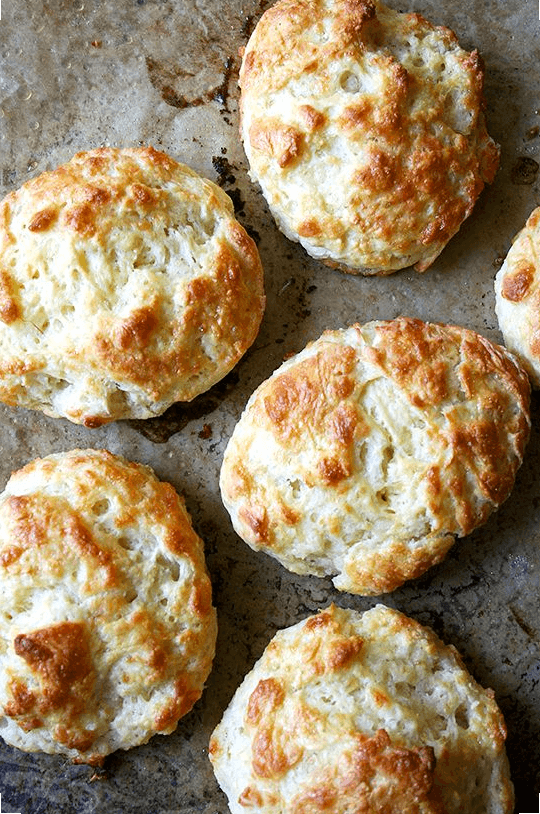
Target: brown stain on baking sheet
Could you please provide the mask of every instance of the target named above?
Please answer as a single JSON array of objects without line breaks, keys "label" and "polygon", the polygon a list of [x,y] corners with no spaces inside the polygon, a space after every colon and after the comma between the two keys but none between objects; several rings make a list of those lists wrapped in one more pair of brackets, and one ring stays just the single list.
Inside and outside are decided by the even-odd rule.
[{"label": "brown stain on baking sheet", "polygon": [[[164,444],[175,434],[183,430],[190,422],[201,418],[214,411],[237,385],[239,380],[239,375],[237,371],[233,370],[219,382],[207,391],[189,402],[180,402],[173,405],[161,416],[149,419],[139,419],[127,420],[126,423],[153,443]],[[212,437],[204,428],[210,425],[205,423],[201,438]]]},{"label": "brown stain on baking sheet", "polygon": [[213,101],[218,101],[227,112],[227,106],[230,80],[234,67],[234,58],[228,57],[223,64],[222,81],[218,84],[201,94],[192,96],[183,95],[178,91],[177,87],[183,80],[196,78],[196,73],[187,70],[179,66],[171,65],[147,55],[145,59],[150,81],[153,86],[160,94],[162,99],[169,105],[178,109],[200,106]]},{"label": "brown stain on baking sheet", "polygon": [[233,189],[228,188],[236,183],[236,177],[234,173],[235,168],[230,163],[226,157],[222,156],[212,156],[212,165],[217,174],[216,183],[227,192],[233,203],[234,209],[236,215],[243,214],[245,209],[245,203],[240,190],[237,186]]},{"label": "brown stain on baking sheet", "polygon": [[[239,188],[235,186],[236,182],[236,174],[238,168],[231,164],[224,155],[212,156],[212,165],[217,175],[216,182],[231,198],[236,216],[241,216],[245,214],[246,203]],[[258,246],[261,240],[261,234],[248,223],[242,222],[244,228]]]},{"label": "brown stain on baking sheet", "polygon": [[224,155],[212,157],[212,165],[217,175],[217,183],[220,187],[224,187],[228,185],[232,185],[236,183],[236,177],[234,173],[235,168]]},{"label": "brown stain on baking sheet", "polygon": [[537,634],[535,630],[524,620],[521,614],[516,608],[509,604],[509,609],[513,618],[517,624],[521,629],[530,639],[535,640],[537,639]]},{"label": "brown stain on baking sheet", "polygon": [[540,166],[537,161],[529,157],[519,157],[512,167],[511,170],[511,180],[514,185],[532,185],[536,180]]}]

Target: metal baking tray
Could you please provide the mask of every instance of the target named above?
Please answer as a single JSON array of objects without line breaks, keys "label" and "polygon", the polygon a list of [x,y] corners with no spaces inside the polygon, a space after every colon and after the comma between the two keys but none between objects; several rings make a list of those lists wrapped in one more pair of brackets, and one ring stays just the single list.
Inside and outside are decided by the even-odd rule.
[{"label": "metal baking tray", "polygon": [[446,642],[455,644],[476,679],[493,688],[508,723],[507,747],[517,794],[517,812],[537,811],[540,786],[540,478],[538,474],[540,402],[533,396],[533,432],[513,494],[485,526],[456,544],[442,564],[392,594],[378,598],[362,598],[336,592],[330,580],[293,576],[266,555],[254,553],[235,536],[218,494],[218,474],[224,446],[249,395],[284,359],[328,328],[404,315],[465,325],[501,342],[494,310],[493,278],[512,240],[533,208],[539,204],[540,102],[538,95],[540,32],[538,0],[470,0],[466,4],[427,0],[387,0],[395,8],[420,12],[434,22],[452,27],[466,49],[478,48],[485,61],[487,114],[490,133],[502,146],[502,162],[494,184],[483,193],[471,217],[425,275],[406,270],[385,278],[357,278],[321,266],[279,233],[258,190],[250,183],[238,131],[238,51],[269,2],[246,0],[2,0],[0,24],[0,186],[3,194],[36,174],[66,161],[78,150],[108,144],[118,146],[153,144],[222,185],[233,199],[238,218],[257,241],[265,269],[268,306],[259,336],[249,353],[223,382],[187,406],[174,406],[161,419],[116,423],[93,431],[29,411],[0,407],[0,489],[13,471],[35,457],[76,447],[104,447],[151,466],[182,493],[205,545],[220,625],[217,654],[203,697],[171,736],[155,736],[147,745],[109,757],[102,772],[52,756],[22,753],[0,742],[0,788],[2,812],[77,814],[100,812],[131,814],[227,814],[227,803],[214,778],[207,756],[208,739],[235,689],[277,629],[290,625],[330,603],[366,610],[380,600],[432,626]]}]

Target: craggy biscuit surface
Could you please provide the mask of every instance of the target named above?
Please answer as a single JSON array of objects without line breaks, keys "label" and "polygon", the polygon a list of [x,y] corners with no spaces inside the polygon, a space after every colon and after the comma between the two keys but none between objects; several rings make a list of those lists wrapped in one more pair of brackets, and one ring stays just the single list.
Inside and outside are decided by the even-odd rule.
[{"label": "craggy biscuit surface", "polygon": [[264,309],[262,268],[256,246],[235,218],[231,199],[218,187],[154,148],[126,149],[103,148],[80,153],[65,165],[31,180],[5,198],[0,207],[0,401],[31,408],[93,427],[118,418],[146,418],[160,414],[174,402],[191,400],[227,374],[255,339]]},{"label": "craggy biscuit surface", "polygon": [[413,264],[419,272],[429,267],[472,210],[484,184],[492,181],[499,163],[499,150],[486,131],[483,109],[483,65],[477,52],[464,52],[451,30],[433,25],[418,14],[396,12],[376,0],[281,0],[263,14],[246,47],[241,68],[241,132],[253,179],[259,183],[280,228],[288,237],[299,242],[313,256],[353,272],[386,274]]},{"label": "craggy biscuit surface", "polygon": [[518,358],[530,375],[533,387],[540,388],[540,206],[531,213],[524,227],[515,238],[504,262],[495,279],[496,311],[500,328],[506,345]]},{"label": "craggy biscuit surface", "polygon": [[210,757],[218,780],[229,799],[231,813],[256,812],[263,814],[442,814],[512,814],[513,791],[504,746],[507,729],[490,690],[485,690],[469,675],[453,647],[445,646],[431,631],[399,612],[380,605],[362,614],[332,606],[294,626],[278,632],[237,691],[210,741]]},{"label": "craggy biscuit surface", "polygon": [[380,594],[392,590],[442,560],[456,538],[472,532],[510,494],[530,431],[528,378],[509,352],[467,329],[402,318],[326,332],[285,363],[251,396],[226,448],[220,476],[222,496],[236,531],[253,549],[268,552],[295,574],[333,575],[336,588],[360,594]]},{"label": "craggy biscuit surface", "polygon": [[0,733],[6,742],[25,751],[60,753],[78,762],[100,764],[108,753],[144,743],[155,733],[171,733],[200,696],[214,657],[216,621],[202,543],[193,529],[183,503],[171,485],[159,481],[148,467],[128,462],[105,451],[78,450],[33,461],[12,476],[0,500]]}]

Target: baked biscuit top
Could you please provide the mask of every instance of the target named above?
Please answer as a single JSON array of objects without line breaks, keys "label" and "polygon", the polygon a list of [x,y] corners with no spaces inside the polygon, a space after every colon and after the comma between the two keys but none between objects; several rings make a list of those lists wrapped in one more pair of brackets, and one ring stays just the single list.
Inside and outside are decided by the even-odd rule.
[{"label": "baked biscuit top", "polygon": [[93,427],[118,418],[146,418],[161,413],[174,402],[191,400],[229,372],[256,337],[264,309],[263,272],[255,244],[235,218],[231,199],[217,186],[154,148],[101,148],[78,154],[65,165],[31,180],[5,198],[0,207],[0,399],[12,405],[31,407]]},{"label": "baked biscuit top", "polygon": [[530,431],[528,378],[511,354],[468,329],[402,318],[327,332],[289,360],[253,393],[226,448],[221,473],[222,496],[237,533],[254,549],[267,551],[295,573],[333,576],[337,588],[359,594],[380,594],[391,590],[441,561],[454,541],[485,522],[492,511],[510,494]]},{"label": "baked biscuit top", "polygon": [[488,814],[512,814],[513,791],[504,746],[507,728],[491,692],[480,687],[466,670],[454,648],[445,646],[432,631],[397,611],[380,605],[362,614],[333,606],[276,634],[257,663],[239,687],[210,740],[210,757],[233,814],[253,810],[263,814],[345,814],[352,811],[364,814]]},{"label": "baked biscuit top", "polygon": [[76,450],[31,462],[12,476],[0,498],[0,592],[3,600],[0,616],[0,724],[3,740],[23,750],[62,754],[78,762],[100,764],[108,753],[141,744],[157,733],[170,733],[199,698],[212,665],[216,635],[216,618],[202,542],[194,530],[183,501],[170,484],[159,481],[150,469],[99,450]]},{"label": "baked biscuit top", "polygon": [[374,0],[280,0],[263,14],[245,49],[241,71],[241,131],[253,179],[259,183],[279,226],[289,238],[299,241],[311,255],[349,271],[386,274],[412,264],[420,272],[428,268],[471,211],[485,183],[492,182],[499,162],[499,150],[485,129],[483,92],[484,70],[479,53],[462,50],[452,30],[432,24],[418,14],[399,13]]}]

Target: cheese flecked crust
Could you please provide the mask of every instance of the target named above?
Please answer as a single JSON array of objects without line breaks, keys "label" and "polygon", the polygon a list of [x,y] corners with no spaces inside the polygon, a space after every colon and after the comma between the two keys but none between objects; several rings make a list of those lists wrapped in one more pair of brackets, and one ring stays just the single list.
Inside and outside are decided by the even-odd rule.
[{"label": "cheese flecked crust", "polygon": [[463,537],[482,523],[509,496],[530,432],[528,377],[509,352],[468,329],[402,318],[327,332],[285,363],[252,394],[226,448],[220,476],[222,498],[238,535],[254,549],[266,551],[294,573],[333,577],[336,588],[358,594],[383,594],[418,576],[443,559],[456,537]]},{"label": "cheese flecked crust", "polygon": [[161,414],[172,402],[192,400],[228,373],[256,338],[264,310],[263,273],[256,245],[235,218],[231,199],[213,183],[154,148],[101,148],[77,154],[69,163],[32,179],[4,199],[0,206],[0,400],[93,427],[119,418],[146,418]]},{"label": "cheese flecked crust", "polygon": [[380,605],[362,614],[332,606],[294,626],[278,632],[237,691],[212,736],[209,754],[218,781],[228,797],[231,813],[286,814],[511,814],[513,810],[513,791],[504,745],[507,730],[491,691],[483,689],[466,670],[454,647],[444,645],[432,631],[397,611]]},{"label": "cheese flecked crust", "polygon": [[0,734],[6,742],[23,750],[63,754],[77,762],[100,764],[108,753],[145,743],[155,733],[171,733],[200,696],[213,661],[217,628],[202,542],[193,529],[182,499],[169,484],[159,481],[148,467],[126,461],[105,451],[77,450],[34,461],[12,475],[0,500]]},{"label": "cheese flecked crust", "polygon": [[522,230],[517,234],[509,251],[495,279],[496,313],[505,344],[518,358],[529,374],[534,389],[540,389],[540,207],[537,207],[531,214]]},{"label": "cheese flecked crust", "polygon": [[310,255],[351,272],[386,274],[413,264],[419,272],[428,268],[470,213],[484,185],[493,181],[499,162],[499,148],[489,136],[485,125],[483,91],[484,71],[478,52],[464,52],[451,30],[430,23],[418,14],[396,12],[376,0],[281,0],[263,14],[246,47],[241,68],[241,132],[253,180],[259,183],[279,227],[291,239],[300,242]]}]

